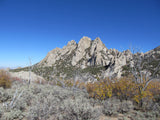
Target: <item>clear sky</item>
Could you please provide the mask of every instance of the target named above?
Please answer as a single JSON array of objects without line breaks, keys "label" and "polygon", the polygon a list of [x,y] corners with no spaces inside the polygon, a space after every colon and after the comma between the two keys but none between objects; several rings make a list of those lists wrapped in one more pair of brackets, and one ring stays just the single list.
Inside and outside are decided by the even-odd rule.
[{"label": "clear sky", "polygon": [[44,58],[48,52],[56,47],[62,48],[69,41],[74,39],[77,43],[83,36],[87,36],[93,39],[100,37],[102,41],[106,46],[108,48],[115,48],[121,51],[127,49],[131,46],[140,48],[144,52],[152,49],[160,45],[160,0],[0,0],[0,66],[8,67],[12,67],[23,66],[29,65],[29,56],[34,64],[35,63],[38,62]]}]

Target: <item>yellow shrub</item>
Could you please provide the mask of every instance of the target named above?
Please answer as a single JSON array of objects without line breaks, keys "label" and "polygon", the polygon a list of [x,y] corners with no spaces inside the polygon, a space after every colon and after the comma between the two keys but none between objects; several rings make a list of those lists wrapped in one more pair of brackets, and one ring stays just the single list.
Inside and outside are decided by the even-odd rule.
[{"label": "yellow shrub", "polygon": [[154,81],[150,82],[150,83],[147,88],[147,89],[145,90],[149,92],[151,97],[149,97],[156,101],[157,97],[158,97],[159,100],[160,98],[159,99],[160,95],[160,81]]},{"label": "yellow shrub", "polygon": [[0,70],[0,87],[6,88],[10,88],[11,86],[11,82],[9,74],[5,71],[4,70]]},{"label": "yellow shrub", "polygon": [[125,99],[125,100],[130,99],[136,94],[135,92],[136,88],[136,84],[132,81],[131,77],[122,77],[122,78],[115,80],[114,86],[115,84],[113,92],[115,96],[116,96],[122,100]]},{"label": "yellow shrub", "polygon": [[155,82],[155,81],[150,82],[150,83],[144,91],[143,89],[146,83],[145,79],[144,78],[142,83],[136,83],[134,80],[133,76],[129,76],[127,77],[123,77],[119,79],[111,79],[113,80],[108,79],[104,80],[100,80],[97,82],[92,83],[88,83],[86,86],[86,88],[88,92],[90,97],[97,99],[103,100],[107,98],[114,96],[118,97],[121,100],[131,100],[137,102],[139,105],[142,104],[143,100],[148,101],[152,99],[153,100],[157,101],[159,100],[160,92],[160,82],[158,81]]},{"label": "yellow shrub", "polygon": [[108,79],[106,80],[101,80],[97,82],[93,83],[88,83],[86,86],[88,92],[90,97],[92,97],[96,99],[105,100],[103,99],[110,98],[112,95],[113,84],[112,86],[113,83]]}]

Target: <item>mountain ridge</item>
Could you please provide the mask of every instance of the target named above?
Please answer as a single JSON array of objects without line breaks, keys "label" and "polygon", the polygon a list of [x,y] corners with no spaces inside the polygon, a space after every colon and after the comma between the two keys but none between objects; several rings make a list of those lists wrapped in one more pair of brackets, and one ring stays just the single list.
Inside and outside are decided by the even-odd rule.
[{"label": "mountain ridge", "polygon": [[153,58],[160,59],[160,46],[156,47],[156,48],[145,53],[134,53],[134,54],[128,49],[124,51],[121,52],[115,49],[108,49],[98,36],[95,40],[91,40],[91,38],[84,36],[84,38],[83,36],[77,44],[74,40],[69,41],[67,45],[62,48],[56,48],[48,52],[48,53],[45,58],[38,63],[34,65],[33,64],[33,69],[32,71],[39,75],[45,77],[43,78],[50,79],[60,77],[62,77],[68,79],[72,79],[77,71],[83,75],[80,76],[86,77],[83,79],[93,78],[97,78],[116,77],[120,78],[124,73],[124,66],[130,67],[134,66],[135,62],[134,57],[142,57],[145,61],[149,58]]}]

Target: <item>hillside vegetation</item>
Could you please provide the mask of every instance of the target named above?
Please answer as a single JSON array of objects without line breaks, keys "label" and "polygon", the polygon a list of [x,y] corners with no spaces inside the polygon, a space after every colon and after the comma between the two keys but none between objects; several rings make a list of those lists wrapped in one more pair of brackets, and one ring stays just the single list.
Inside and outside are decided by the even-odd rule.
[{"label": "hillside vegetation", "polygon": [[158,120],[160,117],[160,81],[152,81],[143,92],[138,89],[143,88],[144,84],[140,84],[133,81],[134,77],[130,76],[128,77],[123,77],[120,79],[105,79],[92,83],[87,83],[79,81],[65,80],[61,80],[49,82],[44,82],[43,84],[35,83],[30,83],[24,82],[20,80],[12,80],[12,84],[11,88],[0,87],[0,119],[3,120],[65,120],[107,120],[111,119],[132,120],[140,120],[144,119],[149,120]]}]

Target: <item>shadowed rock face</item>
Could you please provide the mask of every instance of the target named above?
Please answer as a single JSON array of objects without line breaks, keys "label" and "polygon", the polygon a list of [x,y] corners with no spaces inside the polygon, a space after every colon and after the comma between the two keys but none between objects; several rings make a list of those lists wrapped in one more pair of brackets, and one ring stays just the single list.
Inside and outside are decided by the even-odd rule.
[{"label": "shadowed rock face", "polygon": [[[84,37],[82,38],[81,38],[78,44],[73,40],[69,42],[68,42],[67,46],[64,46],[61,50],[60,48],[56,48],[49,52],[45,58],[40,62],[36,65],[38,66],[45,67],[53,67],[57,70],[55,71],[59,71],[60,67],[62,69],[72,67],[80,69],[86,69],[89,67],[104,67],[105,69],[101,70],[101,76],[106,77],[114,76],[119,77],[121,77],[122,71],[122,66],[126,65],[128,61],[132,64],[130,65],[134,65],[134,61],[132,61],[133,55],[130,50],[128,50],[121,52],[115,49],[107,49],[107,47],[102,43],[101,39],[97,37],[95,40],[92,40],[88,37]],[[160,47],[155,48],[155,49],[148,52],[144,54],[142,53],[136,55],[145,56],[149,54],[158,53],[159,53],[159,51]],[[57,65],[59,68],[56,69]]]}]

